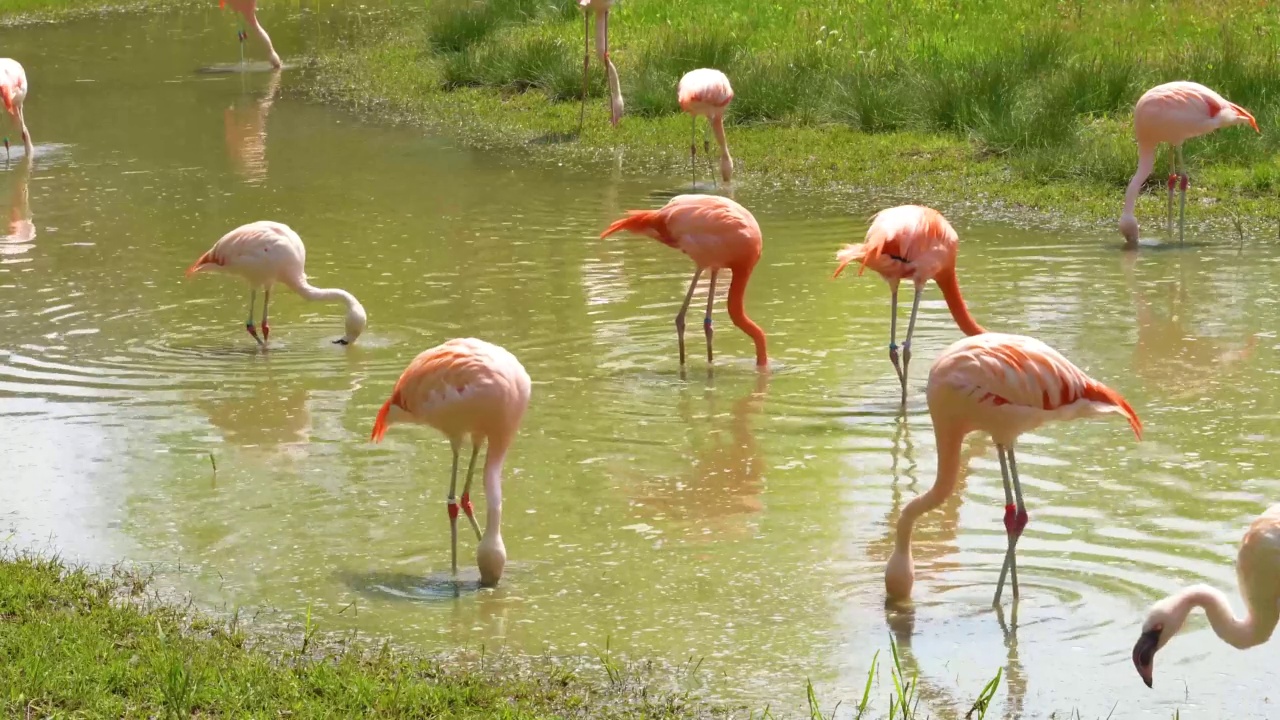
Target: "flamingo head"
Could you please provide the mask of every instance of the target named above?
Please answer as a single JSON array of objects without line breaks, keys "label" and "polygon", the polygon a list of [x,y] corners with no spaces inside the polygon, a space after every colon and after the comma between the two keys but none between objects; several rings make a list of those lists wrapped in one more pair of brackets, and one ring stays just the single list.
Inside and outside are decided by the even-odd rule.
[{"label": "flamingo head", "polygon": [[1138,242],[1139,234],[1139,227],[1135,217],[1131,214],[1126,213],[1120,218],[1119,227],[1120,232],[1125,239],[1127,247],[1136,247]]},{"label": "flamingo head", "polygon": [[496,587],[502,576],[507,557],[504,543],[500,535],[490,537],[486,534],[478,546],[476,560],[480,574],[480,586],[485,587]]},{"label": "flamingo head", "polygon": [[909,548],[905,551],[895,548],[886,566],[885,575],[885,582],[886,592],[890,599],[903,600],[910,598],[914,582],[914,562]]},{"label": "flamingo head", "polygon": [[727,183],[731,181],[733,170],[733,162],[730,156],[725,154],[720,157],[719,162],[721,174],[723,181]]},{"label": "flamingo head", "polygon": [[348,345],[353,344],[366,328],[367,324],[367,315],[362,305],[352,296],[349,301],[347,314],[345,320],[345,333],[343,337],[335,340],[333,344]]},{"label": "flamingo head", "polygon": [[1151,608],[1143,625],[1141,634],[1134,646],[1132,656],[1135,667],[1147,686],[1153,687],[1153,670],[1155,653],[1166,645],[1170,639],[1180,631],[1191,609],[1191,605],[1183,600],[1185,596],[1175,595],[1155,603]]}]

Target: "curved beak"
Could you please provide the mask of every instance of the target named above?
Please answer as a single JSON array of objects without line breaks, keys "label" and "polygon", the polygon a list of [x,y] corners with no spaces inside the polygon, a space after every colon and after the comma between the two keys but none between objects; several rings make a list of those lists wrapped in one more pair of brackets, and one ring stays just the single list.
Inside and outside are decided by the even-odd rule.
[{"label": "curved beak", "polygon": [[1161,629],[1152,629],[1142,634],[1134,646],[1132,656],[1135,667],[1149,689],[1153,686],[1153,671],[1154,657],[1159,641]]}]

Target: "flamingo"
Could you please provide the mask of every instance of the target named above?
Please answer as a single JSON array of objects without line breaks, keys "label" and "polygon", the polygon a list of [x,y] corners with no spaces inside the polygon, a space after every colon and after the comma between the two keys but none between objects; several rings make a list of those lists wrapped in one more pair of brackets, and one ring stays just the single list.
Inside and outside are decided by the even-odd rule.
[{"label": "flamingo", "polygon": [[1124,416],[1140,440],[1142,424],[1135,412],[1119,393],[1093,379],[1045,343],[1030,337],[999,333],[983,333],[958,340],[941,353],[930,370],[926,394],[936,439],[938,466],[935,482],[929,491],[911,500],[902,510],[896,529],[896,543],[885,570],[886,591],[892,599],[909,598],[914,580],[911,540],[915,519],[942,504],[954,491],[958,480],[962,442],[973,431],[987,432],[996,443],[1002,471],[1006,502],[1004,520],[1009,542],[993,603],[999,603],[1007,573],[1011,576],[1013,598],[1019,597],[1015,552],[1016,544],[1028,521],[1013,448],[1018,436],[1049,422],[1113,413]]},{"label": "flamingo", "polygon": [[706,268],[711,270],[704,327],[707,343],[708,362],[713,361],[712,342],[713,333],[711,313],[718,273],[724,268],[732,271],[727,302],[729,316],[735,325],[753,339],[755,346],[757,367],[767,366],[766,336],[760,327],[747,316],[744,305],[746,286],[762,252],[762,236],[758,223],[749,211],[732,199],[714,195],[686,194],[673,197],[663,208],[656,210],[632,210],[601,233],[601,239],[623,230],[651,237],[688,255],[697,266],[681,308],[675,320],[679,343],[680,363],[684,366],[686,357],[684,339],[685,317],[699,279]]},{"label": "flamingo", "polygon": [[1180,631],[1192,609],[1199,607],[1204,609],[1213,630],[1221,639],[1239,650],[1261,645],[1270,638],[1280,618],[1280,503],[1270,507],[1254,520],[1244,535],[1238,553],[1236,565],[1239,587],[1246,606],[1245,618],[1236,618],[1224,593],[1208,585],[1194,585],[1158,601],[1151,607],[1143,624],[1141,634],[1133,649],[1133,661],[1138,672],[1147,686],[1152,688],[1154,655]]},{"label": "flamingo", "polygon": [[617,70],[609,57],[608,48],[608,14],[616,0],[579,0],[579,5],[584,11],[584,47],[582,103],[580,111],[579,133],[584,124],[590,53],[589,47],[590,17],[594,11],[596,23],[596,53],[606,69],[610,94],[611,124],[616,127],[620,121],[624,107]]},{"label": "flamingo", "polygon": [[715,135],[720,151],[719,165],[723,181],[727,183],[731,181],[733,161],[730,155],[723,125],[725,111],[735,95],[726,75],[717,69],[702,68],[685,73],[678,85],[678,100],[682,110],[691,116],[691,165],[696,186],[696,117],[702,116],[706,117]]},{"label": "flamingo", "polygon": [[[860,262],[859,275],[868,267],[880,274],[889,285],[891,292],[891,341],[889,345],[889,356],[901,383],[903,405],[907,396],[907,373],[911,352],[910,348],[922,290],[931,278],[939,287],[955,322],[966,335],[976,335],[986,332],[971,315],[961,293],[956,275],[956,260],[958,249],[958,235],[944,216],[934,209],[916,205],[905,205],[882,210],[874,216],[863,243],[847,245],[836,254],[839,264],[832,278],[838,277],[847,265],[855,261]],[[915,290],[909,323],[902,349],[901,367],[896,340],[899,282],[908,278],[914,280]]]},{"label": "flamingo", "polygon": [[1127,188],[1119,228],[1128,248],[1137,247],[1139,227],[1133,211],[1142,186],[1154,168],[1156,148],[1161,142],[1171,145],[1168,185],[1168,232],[1172,234],[1173,198],[1175,181],[1180,187],[1179,220],[1179,243],[1183,243],[1186,194],[1189,181],[1182,155],[1182,144],[1188,139],[1203,135],[1223,127],[1248,124],[1260,133],[1256,120],[1249,112],[1206,87],[1193,82],[1179,81],[1155,86],[1144,93],[1136,103],[1134,111],[1134,131],[1139,150],[1138,166]]},{"label": "flamingo", "polygon": [[[250,284],[251,294],[246,329],[264,349],[269,338],[268,307],[272,286],[278,281],[308,301],[326,301],[339,300],[346,304],[345,334],[333,343],[344,345],[353,344],[366,327],[367,316],[363,307],[355,297],[345,290],[316,288],[308,283],[305,271],[305,248],[298,234],[285,224],[269,221],[257,221],[236,228],[222,237],[185,272],[188,277],[201,271],[221,271],[241,276]],[[264,298],[260,338],[253,324],[253,313],[257,291],[264,289]]]},{"label": "flamingo", "polygon": [[[226,8],[229,4],[232,9],[242,15],[247,25],[252,28],[267,48],[272,67],[278,69],[282,67],[281,59],[274,49],[271,39],[258,20],[256,14],[257,0],[219,0],[219,8]],[[246,38],[246,33],[242,30],[238,32],[238,37],[241,44],[241,59],[243,64],[243,44]]]},{"label": "flamingo", "polygon": [[[379,443],[390,425],[400,422],[427,424],[448,436],[453,452],[452,473],[447,505],[452,537],[452,570],[457,574],[458,506],[462,507],[478,539],[477,559],[482,587],[495,587],[500,580],[507,556],[501,535],[502,469],[507,451],[514,440],[531,394],[530,378],[517,358],[502,347],[474,338],[453,339],[420,353],[402,373],[391,395],[378,412],[370,439]],[[468,495],[481,445],[487,441],[489,447],[486,455],[483,480],[487,507],[486,526],[482,536]],[[472,452],[460,500],[455,500],[460,449],[465,437],[471,437]]]},{"label": "flamingo", "polygon": [[[6,110],[12,118],[12,123],[19,129],[27,156],[31,156],[33,152],[33,144],[24,119],[23,106],[29,87],[23,66],[15,60],[8,58],[0,58],[0,97],[3,101]],[[3,139],[7,159],[10,149],[9,140],[7,136]]]}]

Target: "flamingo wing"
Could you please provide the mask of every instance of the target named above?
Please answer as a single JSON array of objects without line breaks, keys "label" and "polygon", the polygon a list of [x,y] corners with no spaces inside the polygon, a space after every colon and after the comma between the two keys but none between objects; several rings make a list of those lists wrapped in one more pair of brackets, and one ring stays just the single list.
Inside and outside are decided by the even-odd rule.
[{"label": "flamingo wing", "polygon": [[758,259],[761,250],[760,229],[754,217],[742,206],[728,198],[708,195],[683,195],[673,198],[661,211],[667,232],[676,242],[676,246],[687,254],[701,267],[727,267],[741,261]]},{"label": "flamingo wing", "polygon": [[833,277],[837,277],[852,262],[860,262],[859,275],[868,267],[881,274],[898,278],[914,276],[933,278],[942,268],[954,266],[958,243],[956,232],[942,214],[931,208],[914,205],[905,205],[879,211],[873,218],[863,243],[847,245],[837,253],[838,266]]},{"label": "flamingo wing", "polygon": [[297,260],[299,269],[305,264],[305,248],[296,233],[289,227],[280,223],[268,221],[257,221],[239,227],[227,233],[216,242],[213,247],[187,269],[188,276],[199,271],[216,267],[228,270],[270,275],[276,274],[286,260]]}]

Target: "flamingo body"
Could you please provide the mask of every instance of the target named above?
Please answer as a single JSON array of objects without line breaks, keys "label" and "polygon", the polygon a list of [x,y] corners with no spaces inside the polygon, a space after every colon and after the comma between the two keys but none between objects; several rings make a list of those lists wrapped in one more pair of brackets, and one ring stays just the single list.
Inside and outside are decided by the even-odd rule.
[{"label": "flamingo body", "polygon": [[[15,60],[8,58],[0,58],[0,99],[13,124],[17,127],[21,135],[27,156],[32,155],[33,147],[29,131],[25,123],[23,107],[29,88],[26,74],[22,65]],[[4,143],[7,152],[10,145],[6,137]]]},{"label": "flamingo body", "polygon": [[1141,437],[1142,425],[1136,413],[1120,394],[1088,376],[1053,348],[1030,337],[998,333],[984,333],[958,340],[940,354],[931,368],[926,392],[938,449],[938,476],[930,490],[906,504],[899,519],[895,548],[886,567],[885,581],[888,594],[895,598],[909,598],[915,577],[910,542],[916,518],[943,503],[955,488],[958,479],[962,442],[973,431],[990,434],[999,450],[1006,497],[1005,525],[1010,541],[995,597],[998,603],[1007,571],[1012,575],[1014,597],[1018,594],[1015,547],[1027,520],[1013,448],[1018,436],[1046,423],[1116,413],[1127,419],[1136,436]]},{"label": "flamingo body", "polygon": [[344,336],[335,342],[343,345],[354,343],[367,324],[367,316],[363,307],[354,296],[344,290],[315,288],[309,284],[305,271],[305,248],[300,237],[287,225],[270,221],[257,221],[238,227],[223,236],[186,271],[187,276],[202,272],[219,271],[240,276],[250,285],[251,297],[247,330],[258,340],[253,324],[254,297],[259,289],[265,292],[262,324],[263,332],[262,345],[270,336],[267,322],[267,306],[272,287],[279,282],[306,299],[314,301],[342,301],[347,307]]},{"label": "flamingo body", "polygon": [[[717,69],[699,68],[688,72],[680,79],[677,90],[678,101],[683,111],[689,114],[694,124],[699,116],[706,117],[716,138],[720,153],[719,165],[723,181],[730,182],[733,170],[733,161],[730,154],[723,125],[724,115],[735,94],[726,75]],[[696,159],[696,127],[691,144],[691,163]]]},{"label": "flamingo body", "polygon": [[1182,628],[1192,609],[1203,607],[1215,634],[1233,647],[1244,649],[1262,644],[1270,638],[1280,618],[1280,503],[1270,507],[1252,522],[1242,539],[1236,562],[1238,583],[1246,608],[1244,618],[1236,618],[1225,595],[1215,588],[1205,585],[1192,586],[1156,602],[1147,613],[1140,637],[1133,649],[1133,663],[1146,685],[1151,688],[1155,652],[1166,645]]},{"label": "flamingo body", "polygon": [[[884,278],[891,290],[891,329],[890,358],[900,379],[903,402],[906,401],[907,370],[909,365],[911,340],[921,294],[928,281],[933,280],[938,286],[957,325],[969,336],[986,332],[972,317],[961,293],[956,274],[956,261],[958,253],[958,235],[943,215],[934,209],[916,205],[905,205],[882,210],[874,216],[862,243],[847,245],[835,254],[839,263],[833,277],[838,277],[850,263],[859,262],[859,275],[868,267]],[[896,338],[898,290],[901,280],[910,280],[916,287],[907,334],[903,346],[903,363],[899,366]]]},{"label": "flamingo body", "polygon": [[753,215],[745,208],[731,199],[713,195],[680,195],[671,199],[663,208],[656,210],[629,211],[627,216],[614,222],[601,235],[602,239],[622,230],[651,237],[688,255],[697,267],[683,306],[676,320],[681,352],[681,365],[685,360],[683,339],[684,317],[701,273],[710,269],[711,275],[707,314],[704,324],[708,345],[708,360],[712,360],[711,343],[712,332],[710,313],[717,273],[725,268],[732,272],[727,304],[729,314],[735,325],[752,338],[756,348],[757,366],[767,365],[766,339],[764,332],[746,314],[744,304],[747,283],[762,253],[762,233]]},{"label": "flamingo body", "polygon": [[1168,224],[1171,232],[1174,184],[1180,186],[1179,236],[1181,243],[1185,213],[1185,194],[1189,181],[1182,159],[1181,146],[1187,140],[1226,127],[1248,124],[1260,133],[1256,120],[1248,111],[1205,86],[1194,82],[1176,81],[1152,87],[1140,97],[1134,107],[1134,131],[1139,151],[1139,164],[1126,190],[1125,201],[1119,227],[1128,247],[1137,247],[1139,228],[1134,212],[1138,194],[1154,168],[1156,150],[1159,144],[1168,143],[1171,147],[1171,172],[1168,183]]},{"label": "flamingo body", "polygon": [[[379,410],[371,435],[372,441],[379,442],[390,426],[397,423],[416,423],[431,426],[448,437],[454,451],[454,486],[456,482],[459,447],[469,437],[473,446],[472,464],[462,493],[461,506],[476,528],[469,492],[476,455],[484,441],[489,444],[484,471],[484,483],[487,506],[486,526],[477,551],[482,586],[497,585],[505,566],[506,552],[501,536],[501,471],[506,453],[516,435],[531,394],[531,379],[516,357],[502,347],[474,338],[452,339],[420,353],[402,373],[390,397]],[[454,568],[456,572],[456,524],[458,503],[454,500],[455,487],[451,486],[448,502],[454,540]]]}]

